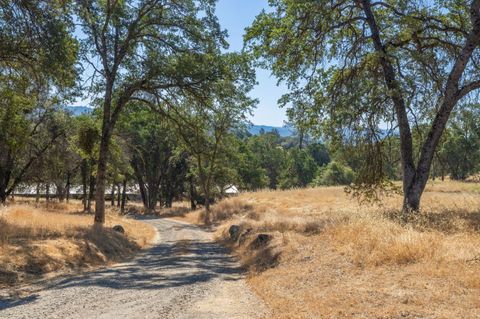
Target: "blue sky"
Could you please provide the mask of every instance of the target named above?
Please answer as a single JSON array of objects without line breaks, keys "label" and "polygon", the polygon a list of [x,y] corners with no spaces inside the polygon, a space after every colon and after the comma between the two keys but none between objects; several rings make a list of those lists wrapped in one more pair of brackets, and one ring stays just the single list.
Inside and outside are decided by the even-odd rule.
[{"label": "blue sky", "polygon": [[[268,0],[219,0],[217,4],[217,14],[222,28],[227,29],[229,36],[230,50],[237,51],[241,50],[243,46],[243,39],[244,29],[250,25],[263,8],[268,8]],[[281,95],[287,92],[285,85],[278,87],[276,78],[267,70],[257,69],[257,80],[258,84],[251,93],[251,96],[260,100],[251,121],[255,124],[259,124],[277,126],[283,126],[283,122],[287,119],[284,109],[278,108],[277,102]]]},{"label": "blue sky", "polygon": [[[246,27],[250,26],[255,18],[264,8],[268,10],[268,0],[218,0],[216,12],[222,28],[228,30],[230,47],[229,50],[234,51],[240,51],[243,47],[243,37]],[[253,123],[259,125],[282,126],[287,119],[284,109],[278,108],[277,101],[287,90],[285,86],[277,86],[277,79],[271,75],[270,71],[261,69],[256,70],[258,84],[251,93],[251,97],[258,99],[259,101],[253,115],[250,119]],[[77,100],[73,105],[81,106],[88,105],[90,100],[88,98],[83,100]],[[85,72],[90,74],[93,70],[87,71]],[[77,34],[81,39],[81,32]]]}]

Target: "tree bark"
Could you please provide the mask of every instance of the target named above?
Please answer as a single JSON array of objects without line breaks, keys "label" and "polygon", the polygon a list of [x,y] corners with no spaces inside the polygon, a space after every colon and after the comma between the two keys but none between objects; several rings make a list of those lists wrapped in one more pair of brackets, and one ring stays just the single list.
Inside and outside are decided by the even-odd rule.
[{"label": "tree bark", "polygon": [[378,53],[383,72],[385,83],[390,92],[390,97],[394,103],[396,115],[399,127],[400,135],[400,142],[401,160],[403,175],[404,209],[408,209],[411,201],[412,206],[410,208],[415,210],[414,206],[418,208],[418,204],[410,200],[411,196],[407,195],[412,193],[412,185],[416,175],[413,157],[413,145],[411,131],[406,110],[405,102],[401,91],[401,87],[396,78],[395,70],[389,60],[388,55],[380,37],[380,32],[373,13],[371,9],[371,5],[370,0],[362,0],[363,9],[371,32],[371,37],[373,41],[375,49]]},{"label": "tree bark", "polygon": [[36,186],[36,195],[35,202],[38,204],[40,200],[40,183],[37,183]]},{"label": "tree bark", "polygon": [[87,202],[87,212],[90,213],[91,213],[92,209],[92,201],[94,200],[95,188],[95,179],[93,175],[94,174],[90,174],[89,181],[89,192]]},{"label": "tree bark", "polygon": [[81,171],[83,190],[83,198],[82,196],[83,210],[85,212],[87,212],[87,180],[88,164],[87,159],[83,159],[82,162]]},{"label": "tree bark", "polygon": [[[109,111],[105,106],[104,111],[104,119],[99,154],[97,169],[96,182],[95,202],[96,204],[95,208],[95,212],[94,223],[98,226],[102,226],[105,222],[105,197],[106,175],[108,155],[109,146],[110,138],[110,124],[109,117],[110,119]],[[108,118],[107,116],[106,112],[108,112]]]},{"label": "tree bark", "polygon": [[410,126],[408,120],[405,101],[396,74],[384,45],[381,40],[379,28],[371,8],[371,0],[360,0],[371,32],[371,36],[375,49],[379,54],[379,59],[382,67],[385,83],[390,92],[390,97],[394,104],[400,132],[402,166],[403,172],[403,185],[404,197],[403,208],[404,212],[418,211],[420,206],[420,199],[427,183],[434,154],[451,112],[460,98],[479,86],[479,83],[472,83],[459,89],[459,82],[474,50],[480,43],[480,0],[472,1],[470,10],[473,27],[466,38],[466,42],[452,68],[445,86],[445,90],[442,95],[442,101],[428,134],[422,146],[418,163],[416,166],[413,159],[413,146]]},{"label": "tree bark", "polygon": [[121,209],[120,207],[121,213],[124,213],[125,209],[126,201],[126,194],[127,180],[126,177],[123,181],[122,197],[121,202]]},{"label": "tree bark", "polygon": [[121,201],[121,191],[120,184],[117,184],[117,207],[120,207]]},{"label": "tree bark", "polygon": [[5,162],[6,162],[5,166],[1,167],[0,168],[0,203],[4,205],[6,204],[6,201],[9,194],[8,191],[9,186],[12,172],[13,168],[13,160],[10,155],[11,154],[9,154],[3,155],[6,157]]},{"label": "tree bark", "polygon": [[112,184],[111,189],[111,194],[110,203],[112,207],[115,206],[115,184]]},{"label": "tree bark", "polygon": [[70,193],[71,181],[71,177],[69,172],[67,175],[66,193],[66,199],[67,203],[69,202],[70,198]]},{"label": "tree bark", "polygon": [[190,176],[189,180],[190,188],[190,200],[191,210],[196,210],[197,206],[196,205],[195,196],[196,198],[195,186],[193,180],[193,176]]}]

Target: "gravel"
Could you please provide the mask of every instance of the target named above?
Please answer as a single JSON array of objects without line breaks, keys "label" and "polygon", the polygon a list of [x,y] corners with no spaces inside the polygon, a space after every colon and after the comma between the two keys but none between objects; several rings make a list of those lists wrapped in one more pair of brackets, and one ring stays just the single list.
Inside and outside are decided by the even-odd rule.
[{"label": "gravel", "polygon": [[166,219],[144,220],[157,228],[159,235],[154,246],[129,262],[71,277],[66,277],[23,288],[12,296],[12,292],[0,291],[0,318],[14,319],[19,318],[152,318],[259,318],[268,316],[267,308],[247,286],[243,275],[236,260],[223,248],[212,241],[210,232],[193,225]]}]

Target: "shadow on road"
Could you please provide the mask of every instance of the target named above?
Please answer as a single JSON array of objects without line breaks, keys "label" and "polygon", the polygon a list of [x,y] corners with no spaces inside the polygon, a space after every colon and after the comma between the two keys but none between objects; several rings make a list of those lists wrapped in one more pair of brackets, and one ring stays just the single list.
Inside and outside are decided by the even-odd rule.
[{"label": "shadow on road", "polygon": [[47,288],[60,289],[76,286],[97,286],[118,289],[159,289],[193,284],[207,281],[220,276],[227,280],[237,280],[241,271],[233,258],[229,256],[223,248],[211,242],[189,241],[186,250],[180,255],[177,251],[176,242],[166,242],[154,247],[142,256],[129,263],[89,273],[79,277],[65,279]]},{"label": "shadow on road", "polygon": [[1,298],[0,296],[0,310],[2,310],[22,305],[35,301],[38,297],[38,295],[34,294],[36,295],[31,295],[27,297],[19,299],[17,298]]},{"label": "shadow on road", "polygon": [[[41,284],[40,289],[59,290],[75,287],[83,287],[87,288],[102,287],[113,289],[124,289],[128,290],[135,289],[141,290],[162,289],[202,283],[219,277],[223,280],[238,280],[242,278],[242,271],[235,259],[229,255],[226,249],[208,240],[184,240],[164,241],[141,254],[130,262],[117,265],[110,268],[105,268],[80,275],[52,281]],[[176,231],[184,230],[188,233],[205,232],[192,225],[174,223],[160,229],[161,233],[176,233]],[[34,295],[27,298],[0,300],[0,310],[6,309],[35,301],[38,297]]]}]

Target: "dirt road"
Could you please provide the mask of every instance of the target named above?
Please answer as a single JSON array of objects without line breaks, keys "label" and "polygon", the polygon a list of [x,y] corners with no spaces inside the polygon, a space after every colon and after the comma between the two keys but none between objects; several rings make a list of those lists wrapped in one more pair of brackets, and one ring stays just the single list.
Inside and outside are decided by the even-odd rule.
[{"label": "dirt road", "polygon": [[[154,246],[130,262],[76,276],[53,281],[40,286],[28,288],[31,294],[19,299],[11,297],[0,297],[0,318],[109,318],[254,318],[265,317],[267,310],[260,300],[249,290],[237,263],[226,251],[211,240],[211,233],[192,225],[165,219],[146,220],[158,229],[159,237]],[[0,296],[5,296],[5,291]]]}]

